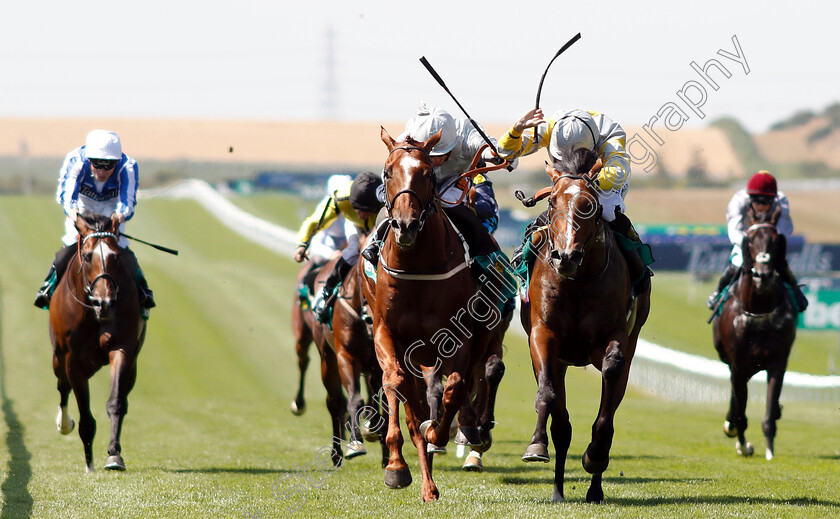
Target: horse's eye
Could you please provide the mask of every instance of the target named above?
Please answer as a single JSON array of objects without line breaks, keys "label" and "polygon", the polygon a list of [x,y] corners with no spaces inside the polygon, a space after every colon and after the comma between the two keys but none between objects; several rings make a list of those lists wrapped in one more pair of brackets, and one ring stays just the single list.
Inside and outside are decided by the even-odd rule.
[{"label": "horse's eye", "polygon": [[83,260],[87,262],[89,262],[92,258],[92,251],[88,252],[86,252],[82,253]]}]

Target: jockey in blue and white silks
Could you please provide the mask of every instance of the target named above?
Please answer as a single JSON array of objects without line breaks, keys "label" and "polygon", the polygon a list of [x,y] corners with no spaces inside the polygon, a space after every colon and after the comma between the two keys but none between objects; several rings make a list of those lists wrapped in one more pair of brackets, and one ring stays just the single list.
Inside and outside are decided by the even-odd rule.
[{"label": "jockey in blue and white silks", "polygon": [[128,240],[123,234],[125,222],[134,216],[138,184],[138,166],[135,160],[122,152],[121,140],[115,132],[104,130],[93,130],[88,135],[84,145],[68,153],[59,171],[56,199],[66,213],[65,233],[62,238],[63,246],[57,253],[45,280],[36,297],[35,305],[47,310],[53,292],[65,269],[78,247],[78,232],[75,226],[78,214],[86,211],[116,219],[119,223],[119,235],[118,245],[122,250],[126,268],[135,275],[141,305],[147,310],[155,306],[153,294],[148,286],[134,254],[128,247]]},{"label": "jockey in blue and white silks", "polygon": [[[63,207],[65,214],[69,215],[87,210],[106,215],[118,213],[124,217],[119,231],[124,231],[125,221],[130,220],[134,214],[138,184],[138,165],[134,159],[121,152],[114,171],[104,182],[98,181],[94,176],[85,145],[70,152],[66,157],[60,170],[56,198],[58,203]],[[62,240],[66,246],[76,242],[77,231],[74,224],[75,219],[66,218],[65,223],[66,232]],[[128,246],[128,240],[120,235],[119,246],[124,248]]]}]

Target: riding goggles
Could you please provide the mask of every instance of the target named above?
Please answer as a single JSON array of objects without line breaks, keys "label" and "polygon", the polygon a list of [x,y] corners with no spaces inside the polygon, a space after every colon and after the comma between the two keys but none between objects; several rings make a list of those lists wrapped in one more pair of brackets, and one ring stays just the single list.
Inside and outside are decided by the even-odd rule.
[{"label": "riding goggles", "polygon": [[90,163],[93,168],[101,170],[108,170],[114,168],[118,161],[117,160],[101,159],[90,159]]}]

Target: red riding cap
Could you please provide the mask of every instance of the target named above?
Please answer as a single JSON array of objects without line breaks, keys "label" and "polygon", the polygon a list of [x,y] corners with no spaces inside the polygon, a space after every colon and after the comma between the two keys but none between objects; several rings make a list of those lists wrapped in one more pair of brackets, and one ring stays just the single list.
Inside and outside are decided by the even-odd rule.
[{"label": "red riding cap", "polygon": [[754,174],[749,180],[747,184],[747,193],[750,195],[754,195],[777,196],[777,186],[776,179],[768,172],[763,170]]}]

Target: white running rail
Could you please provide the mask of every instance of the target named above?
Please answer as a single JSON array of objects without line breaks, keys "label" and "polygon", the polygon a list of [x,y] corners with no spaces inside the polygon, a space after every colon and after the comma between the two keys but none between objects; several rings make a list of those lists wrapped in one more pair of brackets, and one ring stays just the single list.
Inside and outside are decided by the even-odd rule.
[{"label": "white running rail", "polygon": [[[719,361],[700,356],[672,350],[643,339],[639,339],[631,370],[630,383],[669,400],[693,402],[728,402],[730,397],[729,368]],[[192,179],[168,187],[141,191],[141,197],[146,198],[158,196],[195,200],[231,230],[256,243],[279,254],[291,256],[296,245],[296,233],[256,217],[237,207],[222,194],[204,181]],[[781,401],[840,401],[840,376],[819,376],[794,372],[786,372]],[[766,393],[766,383],[764,372],[760,372],[749,383],[750,400],[763,401]],[[518,319],[514,318],[511,327],[524,335]]]}]

